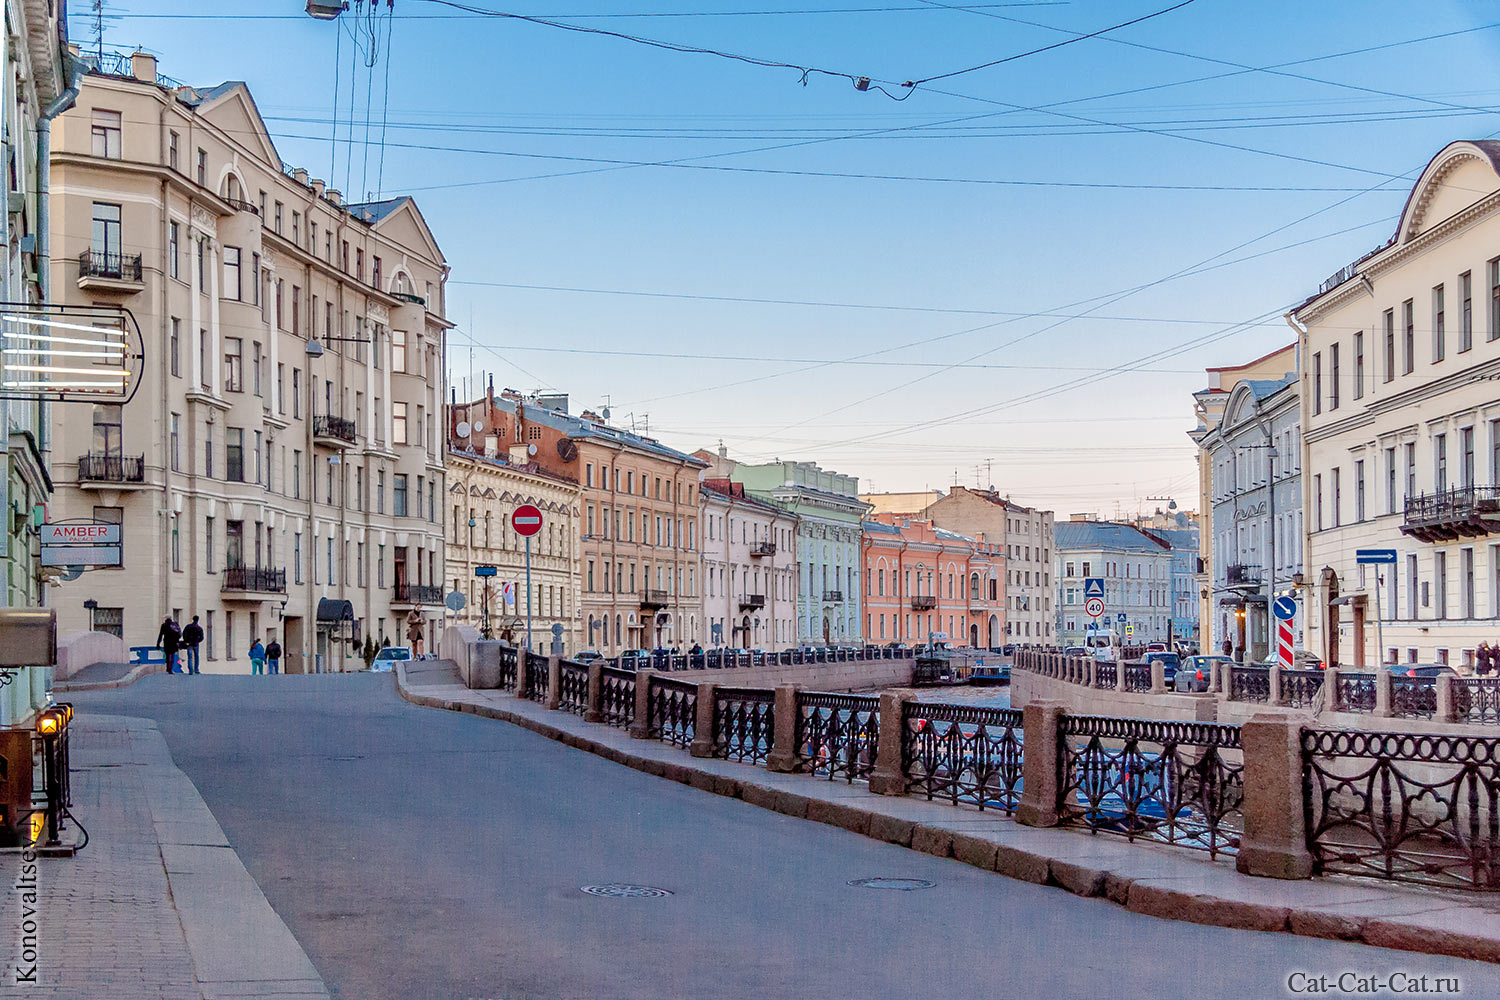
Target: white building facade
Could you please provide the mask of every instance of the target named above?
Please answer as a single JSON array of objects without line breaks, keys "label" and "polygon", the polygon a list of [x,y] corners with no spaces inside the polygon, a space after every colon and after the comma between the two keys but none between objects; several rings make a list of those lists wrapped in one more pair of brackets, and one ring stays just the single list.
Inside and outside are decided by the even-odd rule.
[{"label": "white building facade", "polygon": [[796,552],[797,517],[785,508],[746,494],[742,484],[707,478],[700,487],[703,566],[703,613],[708,646],[778,651],[795,647],[798,637],[798,580]]},{"label": "white building facade", "polygon": [[[1287,317],[1300,332],[1302,416],[1306,441],[1303,486],[1308,538],[1303,570],[1309,597],[1308,647],[1332,664],[1359,667],[1383,661],[1470,664],[1478,642],[1500,640],[1500,374],[1500,142],[1453,142],[1434,157],[1413,187],[1391,242],[1336,274]],[[1393,565],[1361,565],[1355,556],[1360,549],[1394,550]]]},{"label": "white building facade", "polygon": [[1104,591],[1104,614],[1097,620],[1100,627],[1112,629],[1124,638],[1128,626],[1132,630],[1125,644],[1168,640],[1171,632],[1173,560],[1172,548],[1166,541],[1132,525],[1110,522],[1074,520],[1055,524],[1058,591],[1057,642],[1064,646],[1082,645],[1094,618],[1086,614],[1086,579],[1102,580]]}]

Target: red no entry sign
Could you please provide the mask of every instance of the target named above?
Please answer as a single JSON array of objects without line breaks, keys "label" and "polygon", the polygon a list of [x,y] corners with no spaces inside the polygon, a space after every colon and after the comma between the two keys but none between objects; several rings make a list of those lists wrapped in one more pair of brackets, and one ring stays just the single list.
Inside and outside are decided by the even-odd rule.
[{"label": "red no entry sign", "polygon": [[542,525],[542,513],[539,508],[530,504],[523,504],[516,509],[511,517],[512,525],[517,534],[524,536],[531,536],[539,533]]}]

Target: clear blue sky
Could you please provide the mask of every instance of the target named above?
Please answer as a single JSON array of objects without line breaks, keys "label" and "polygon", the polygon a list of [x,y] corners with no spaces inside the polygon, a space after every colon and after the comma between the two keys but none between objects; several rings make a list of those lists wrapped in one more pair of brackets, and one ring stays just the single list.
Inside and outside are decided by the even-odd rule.
[{"label": "clear blue sky", "polygon": [[[1238,3],[1204,0],[1113,33],[921,87],[900,103],[841,79],[678,52],[522,22],[464,15],[429,0],[397,0],[390,38],[374,71],[373,120],[387,119],[383,174],[377,130],[363,143],[367,72],[359,68],[352,167],[341,140],[333,182],[348,194],[413,192],[452,265],[450,366],[456,378],[487,371],[499,385],[569,391],[575,409],[609,403],[614,418],[687,450],[723,441],[738,458],[813,459],[879,490],[918,489],[986,479],[1017,498],[1067,512],[1132,510],[1158,494],[1195,507],[1190,393],[1204,384],[1203,368],[1246,361],[1292,340],[1279,315],[1331,273],[1390,236],[1408,181],[1445,142],[1500,132],[1500,4],[1489,2]],[[956,10],[925,0],[543,0],[473,1],[473,5],[901,83],[1017,54],[1166,8],[1172,1],[1043,3]],[[345,33],[335,74],[336,26],[306,18],[301,0],[241,4],[114,0],[106,45],[157,51],[164,74],[198,85],[247,80],[286,160],[328,176],[336,75],[340,118],[348,122],[351,42]],[[587,160],[658,161],[723,154],[683,167],[609,165]],[[91,37],[85,0],[72,0],[72,37]],[[1451,32],[1461,34],[1330,59],[1319,57]],[[1312,60],[1278,70],[1325,82],[1240,70]],[[202,17],[204,9],[257,12],[250,18]],[[832,10],[859,12],[729,15],[722,12]],[[1208,260],[1229,265],[1162,281]],[[1040,183],[957,183],[933,178]]]}]

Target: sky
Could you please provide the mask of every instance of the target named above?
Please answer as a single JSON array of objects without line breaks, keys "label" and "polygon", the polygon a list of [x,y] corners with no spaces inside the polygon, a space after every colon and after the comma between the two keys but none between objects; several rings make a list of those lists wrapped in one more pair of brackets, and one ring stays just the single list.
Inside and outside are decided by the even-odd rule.
[{"label": "sky", "polygon": [[[1117,516],[1165,504],[1197,507],[1192,393],[1207,384],[1204,368],[1244,363],[1294,341],[1281,315],[1329,275],[1389,238],[1415,176],[1447,142],[1500,135],[1500,1],[1468,0],[1310,4],[1293,0],[955,3],[924,0],[471,0],[469,7],[545,18],[588,31],[465,12],[435,0],[399,0],[381,11],[371,67],[368,2],[331,23],[306,17],[303,0],[195,3],[188,0],[111,0],[104,47],[158,53],[162,74],[196,85],[246,80],[284,160],[332,181],[349,198],[413,194],[451,265],[449,369],[454,385],[568,392],[573,410],[610,408],[611,421],[687,451],[722,444],[740,461],[805,460],[860,478],[862,490],[898,491],[984,485],[1049,510]],[[71,0],[71,38],[93,45],[91,3]],[[815,71],[646,45],[601,30]]]}]

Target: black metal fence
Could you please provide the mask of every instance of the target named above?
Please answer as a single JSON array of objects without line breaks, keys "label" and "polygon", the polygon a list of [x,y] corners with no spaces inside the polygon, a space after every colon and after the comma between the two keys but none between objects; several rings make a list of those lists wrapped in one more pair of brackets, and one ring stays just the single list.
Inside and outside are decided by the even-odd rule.
[{"label": "black metal fence", "polygon": [[1120,668],[1124,670],[1126,692],[1149,693],[1152,689],[1152,672],[1149,665],[1129,664],[1122,664]]},{"label": "black metal fence", "polygon": [[499,651],[500,688],[514,692],[517,684],[517,660],[518,652],[517,647],[502,644]]},{"label": "black metal fence", "polygon": [[647,727],[650,736],[686,749],[693,740],[695,727],[697,698],[697,685],[665,677],[651,676],[647,699],[648,712]]},{"label": "black metal fence", "polygon": [[1500,738],[1304,729],[1302,735],[1304,804],[1308,846],[1318,870],[1454,888],[1500,891]]},{"label": "black metal fence", "polygon": [[936,797],[977,805],[979,809],[996,808],[1012,814],[1019,802],[1023,759],[1022,715],[1021,710],[911,702],[906,702],[902,727],[902,762],[908,791],[922,793],[930,800]]},{"label": "black metal fence", "polygon": [[1279,697],[1281,705],[1296,708],[1313,706],[1318,700],[1320,691],[1324,681],[1324,671],[1317,669],[1282,669],[1278,671],[1279,683]]},{"label": "black metal fence", "polygon": [[694,653],[655,652],[642,656],[621,656],[607,661],[616,668],[631,670],[642,668],[668,672],[695,669],[721,669],[771,666],[874,661],[897,659],[910,655],[910,650],[898,650],[880,646],[869,646],[858,649],[822,648],[783,650],[778,652],[756,651],[710,650]]},{"label": "black metal fence", "polygon": [[527,668],[524,687],[519,696],[533,701],[545,703],[548,689],[548,661],[546,656],[523,650],[521,654],[526,657]]},{"label": "black metal fence", "polygon": [[1118,678],[1118,666],[1113,662],[1101,662],[1095,662],[1093,669],[1094,687],[1102,689],[1112,689],[1116,687]]},{"label": "black metal fence", "polygon": [[1061,824],[1208,851],[1212,855],[1237,852],[1242,827],[1243,765],[1225,754],[1240,749],[1240,732],[1237,726],[1063,715],[1059,735],[1062,763],[1058,809]]},{"label": "black metal fence", "polygon": [[716,686],[714,690],[714,756],[749,763],[765,763],[774,745],[774,690]]},{"label": "black metal fence", "polygon": [[634,721],[636,698],[636,672],[605,665],[602,669],[600,701],[601,719],[609,725],[628,726]]},{"label": "black metal fence", "polygon": [[1336,685],[1334,689],[1334,704],[1332,708],[1336,711],[1363,712],[1372,712],[1376,704],[1376,675],[1369,673],[1353,673],[1340,670],[1337,674]]},{"label": "black metal fence", "polygon": [[1269,668],[1235,665],[1231,665],[1229,669],[1230,699],[1236,701],[1265,703],[1269,702],[1270,694]]},{"label": "black metal fence", "polygon": [[559,708],[581,715],[587,710],[589,697],[588,684],[589,667],[569,660],[560,660],[558,664],[559,672]]},{"label": "black metal fence", "polygon": [[1500,725],[1500,678],[1482,678],[1459,678],[1455,680],[1454,700],[1458,721],[1479,725]]},{"label": "black metal fence", "polygon": [[1391,716],[1396,717],[1431,719],[1436,713],[1437,709],[1436,677],[1416,677],[1397,675],[1390,678],[1391,688]]},{"label": "black metal fence", "polygon": [[850,782],[858,778],[868,778],[874,767],[879,737],[879,697],[871,696],[797,692],[797,711],[795,737],[797,770],[833,778],[841,777]]}]

